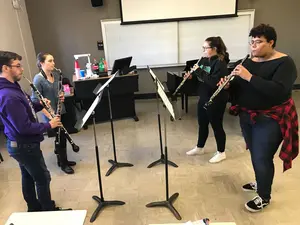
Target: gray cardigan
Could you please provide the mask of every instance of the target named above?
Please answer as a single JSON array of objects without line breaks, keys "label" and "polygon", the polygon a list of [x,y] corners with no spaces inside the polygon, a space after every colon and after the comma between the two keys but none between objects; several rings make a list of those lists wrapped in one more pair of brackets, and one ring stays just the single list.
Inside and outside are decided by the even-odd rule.
[{"label": "gray cardigan", "polygon": [[[51,106],[56,113],[58,101],[58,96],[59,78],[59,74],[56,72],[52,72],[52,73],[54,77],[54,82],[52,83],[45,79],[41,72],[37,74],[36,74],[33,80],[33,83],[36,87],[43,97],[49,99],[51,102]],[[39,100],[36,94],[32,91],[31,99],[35,102],[39,102]],[[64,104],[62,104],[62,113],[63,115],[66,111],[65,110]]]}]

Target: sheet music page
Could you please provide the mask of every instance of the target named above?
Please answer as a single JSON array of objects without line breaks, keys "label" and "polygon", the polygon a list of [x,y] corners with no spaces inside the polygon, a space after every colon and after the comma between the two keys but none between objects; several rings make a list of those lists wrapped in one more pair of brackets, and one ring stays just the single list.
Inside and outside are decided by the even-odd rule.
[{"label": "sheet music page", "polygon": [[157,86],[158,92],[158,93],[161,99],[166,107],[173,118],[175,121],[175,115],[173,107],[168,98],[164,90],[164,88],[162,84],[151,69],[148,67],[149,68],[149,72],[153,78],[154,80],[155,85],[156,83],[156,79],[158,84]]}]

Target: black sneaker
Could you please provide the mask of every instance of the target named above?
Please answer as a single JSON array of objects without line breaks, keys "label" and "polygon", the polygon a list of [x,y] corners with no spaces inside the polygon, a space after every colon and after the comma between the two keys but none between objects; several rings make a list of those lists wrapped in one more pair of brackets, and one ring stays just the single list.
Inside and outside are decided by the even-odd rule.
[{"label": "black sneaker", "polygon": [[68,211],[73,209],[71,208],[65,208],[67,209],[59,207],[54,207],[56,208],[52,211]]},{"label": "black sneaker", "polygon": [[27,212],[38,212],[42,211],[42,210],[41,206],[40,208],[28,208]]},{"label": "black sneaker", "polygon": [[251,212],[258,212],[260,211],[265,207],[270,204],[270,201],[267,201],[261,198],[260,196],[257,196],[255,197],[250,201],[245,204],[246,209]]},{"label": "black sneaker", "polygon": [[245,191],[255,191],[256,193],[257,189],[257,184],[255,183],[248,183],[244,185],[243,184],[242,189]]}]

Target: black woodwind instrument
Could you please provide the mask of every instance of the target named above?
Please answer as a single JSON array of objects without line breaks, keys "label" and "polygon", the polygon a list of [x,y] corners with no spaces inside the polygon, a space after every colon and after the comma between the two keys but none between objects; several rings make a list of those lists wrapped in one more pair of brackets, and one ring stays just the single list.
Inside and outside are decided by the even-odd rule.
[{"label": "black woodwind instrument", "polygon": [[[172,95],[175,96],[180,89],[184,84],[189,77],[190,76],[185,76],[187,77],[183,78],[182,82],[180,83]],[[193,71],[194,73],[194,68],[193,70],[194,67],[189,71],[190,75]],[[200,63],[201,57],[196,63],[196,64],[193,65],[198,65],[199,61]]]},{"label": "black woodwind instrument", "polygon": [[[59,72],[58,90],[58,94],[57,95],[58,99],[56,111],[56,115],[60,116],[61,118],[62,105],[62,101],[60,99],[60,95],[62,91],[62,74],[61,70],[54,67],[54,69],[58,72]],[[62,128],[58,127],[56,135],[55,144],[57,146],[59,146],[61,141],[61,129]]]},{"label": "black woodwind instrument", "polygon": [[[225,76],[225,80],[212,95],[209,100],[209,101],[205,103],[204,108],[206,108],[213,103],[213,99],[219,94],[221,90],[223,90],[226,85],[235,78],[233,71],[231,74],[226,77]],[[249,58],[249,54],[247,54],[247,56],[241,61],[240,65],[242,65],[243,64],[245,60]]]},{"label": "black woodwind instrument", "polygon": [[[55,113],[51,106],[49,106],[46,102],[44,98],[33,83],[23,75],[23,76],[29,83],[31,87],[41,102],[43,106],[47,111],[50,115],[52,119],[53,118],[56,117]],[[64,126],[62,126],[60,127],[65,134],[66,138],[69,142],[71,145],[74,152],[78,152],[79,150],[79,146],[76,145],[70,135],[67,131]]]}]

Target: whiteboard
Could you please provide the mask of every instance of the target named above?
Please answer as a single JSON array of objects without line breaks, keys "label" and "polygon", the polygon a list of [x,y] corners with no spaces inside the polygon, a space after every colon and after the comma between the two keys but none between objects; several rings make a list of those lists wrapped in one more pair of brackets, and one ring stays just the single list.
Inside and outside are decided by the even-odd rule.
[{"label": "whiteboard", "polygon": [[173,22],[153,24],[121,25],[121,20],[114,20],[112,21],[101,21],[102,33],[103,37],[105,57],[108,63],[109,69],[111,69],[115,59],[131,56],[133,57],[131,65],[136,65],[144,68],[148,65],[160,65],[178,63],[178,47],[177,22]]},{"label": "whiteboard", "polygon": [[195,18],[205,17],[230,16],[235,16],[237,9],[237,0],[210,0],[209,3],[205,0],[183,0],[162,0],[121,0],[121,14],[123,23],[134,23],[142,21],[150,21],[178,19]]},{"label": "whiteboard", "polygon": [[238,11],[238,17],[228,18],[222,18],[218,19],[190,21],[183,21],[179,22],[179,63],[184,63],[188,60],[196,59],[201,58],[203,51],[202,49],[203,43],[207,37],[214,36],[220,36],[223,40],[228,50],[229,56],[231,61],[236,61],[240,59],[245,57],[250,51],[249,44],[249,33],[254,24],[254,10],[248,11]]},{"label": "whiteboard", "polygon": [[121,25],[121,20],[101,20],[101,26],[103,38],[105,57],[108,63],[109,70],[111,70],[115,59],[131,56],[133,57],[131,65],[135,65],[139,68],[144,68],[148,65],[153,68],[158,67],[180,66],[185,64],[187,60],[200,58],[202,54],[202,46],[205,39],[210,36],[221,36],[227,46],[231,61],[235,61],[244,57],[250,52],[249,45],[249,33],[254,23],[254,10],[242,10],[238,12],[238,17],[186,21],[125,25]]}]

